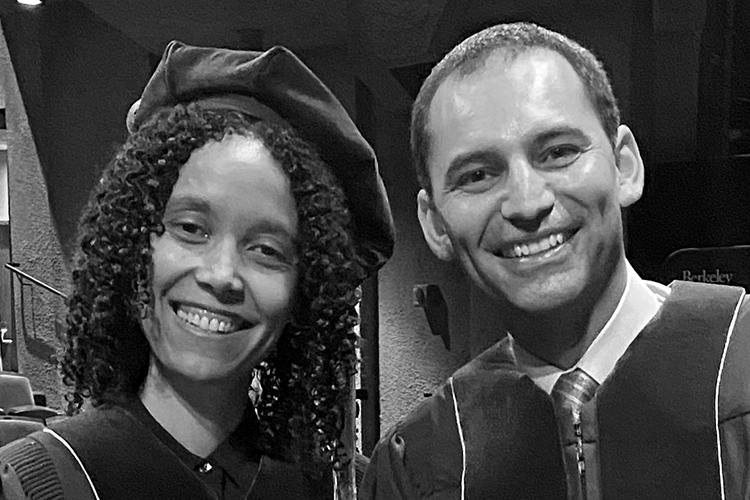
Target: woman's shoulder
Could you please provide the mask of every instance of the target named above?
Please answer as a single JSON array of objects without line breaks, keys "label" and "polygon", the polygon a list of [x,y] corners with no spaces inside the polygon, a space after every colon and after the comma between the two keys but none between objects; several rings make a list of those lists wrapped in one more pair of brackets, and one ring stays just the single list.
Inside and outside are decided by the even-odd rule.
[{"label": "woman's shoulder", "polygon": [[87,410],[73,416],[50,423],[49,428],[58,433],[75,439],[79,434],[87,439],[99,436],[103,434],[128,432],[136,422],[121,405],[104,404]]}]

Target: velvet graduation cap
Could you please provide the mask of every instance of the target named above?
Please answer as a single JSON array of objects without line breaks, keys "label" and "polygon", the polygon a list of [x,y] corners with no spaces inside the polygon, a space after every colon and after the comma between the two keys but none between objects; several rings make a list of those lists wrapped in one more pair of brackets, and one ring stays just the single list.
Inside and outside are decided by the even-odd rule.
[{"label": "velvet graduation cap", "polygon": [[236,110],[265,121],[291,126],[302,137],[316,146],[321,156],[331,169],[345,193],[348,206],[354,218],[354,233],[358,257],[369,273],[381,267],[393,253],[394,227],[385,189],[379,173],[375,154],[338,100],[325,85],[288,49],[278,46],[263,52],[197,47],[173,41],[167,47],[159,64],[140,97],[130,110],[127,122],[129,131],[133,133],[153,115],[178,104],[197,102],[207,108]]}]

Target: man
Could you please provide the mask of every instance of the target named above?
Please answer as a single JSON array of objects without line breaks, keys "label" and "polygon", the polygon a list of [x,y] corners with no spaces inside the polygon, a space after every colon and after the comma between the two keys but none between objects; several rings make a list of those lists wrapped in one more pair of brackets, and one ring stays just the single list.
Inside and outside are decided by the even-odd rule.
[{"label": "man", "polygon": [[422,190],[418,193],[418,214],[428,246],[443,260],[457,259],[470,278],[496,301],[503,311],[507,337],[455,373],[439,391],[388,432],[375,450],[362,488],[365,498],[502,499],[689,499],[750,498],[748,419],[750,408],[750,310],[742,289],[677,282],[668,287],[642,280],[630,266],[624,252],[621,211],[641,197],[645,171],[633,132],[619,121],[619,111],[602,65],[591,53],[566,37],[531,24],[519,23],[491,27],[463,41],[434,68],[417,97],[412,119],[412,146]]}]

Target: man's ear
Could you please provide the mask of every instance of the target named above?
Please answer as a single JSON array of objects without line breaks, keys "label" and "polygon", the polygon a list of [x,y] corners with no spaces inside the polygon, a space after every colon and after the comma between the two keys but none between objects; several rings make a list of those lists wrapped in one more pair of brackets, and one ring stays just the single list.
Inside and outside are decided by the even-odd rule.
[{"label": "man's ear", "polygon": [[417,198],[418,204],[418,216],[426,242],[435,255],[442,260],[447,261],[452,260],[454,254],[452,244],[446,230],[445,224],[441,216],[435,207],[428,193],[423,188],[418,194]]},{"label": "man's ear", "polygon": [[615,147],[615,155],[617,163],[619,182],[619,202],[622,207],[626,207],[636,202],[641,197],[644,184],[644,167],[637,143],[631,130],[625,125],[619,125]]}]

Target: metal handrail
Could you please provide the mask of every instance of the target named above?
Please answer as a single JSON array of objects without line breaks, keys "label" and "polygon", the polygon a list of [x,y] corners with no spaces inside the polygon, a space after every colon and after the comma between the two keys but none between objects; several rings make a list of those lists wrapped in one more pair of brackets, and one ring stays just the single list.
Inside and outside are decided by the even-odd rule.
[{"label": "metal handrail", "polygon": [[67,296],[62,292],[51,286],[32,276],[18,268],[16,263],[6,263],[5,267],[9,270],[28,280],[37,285],[61,297],[66,298]]}]

